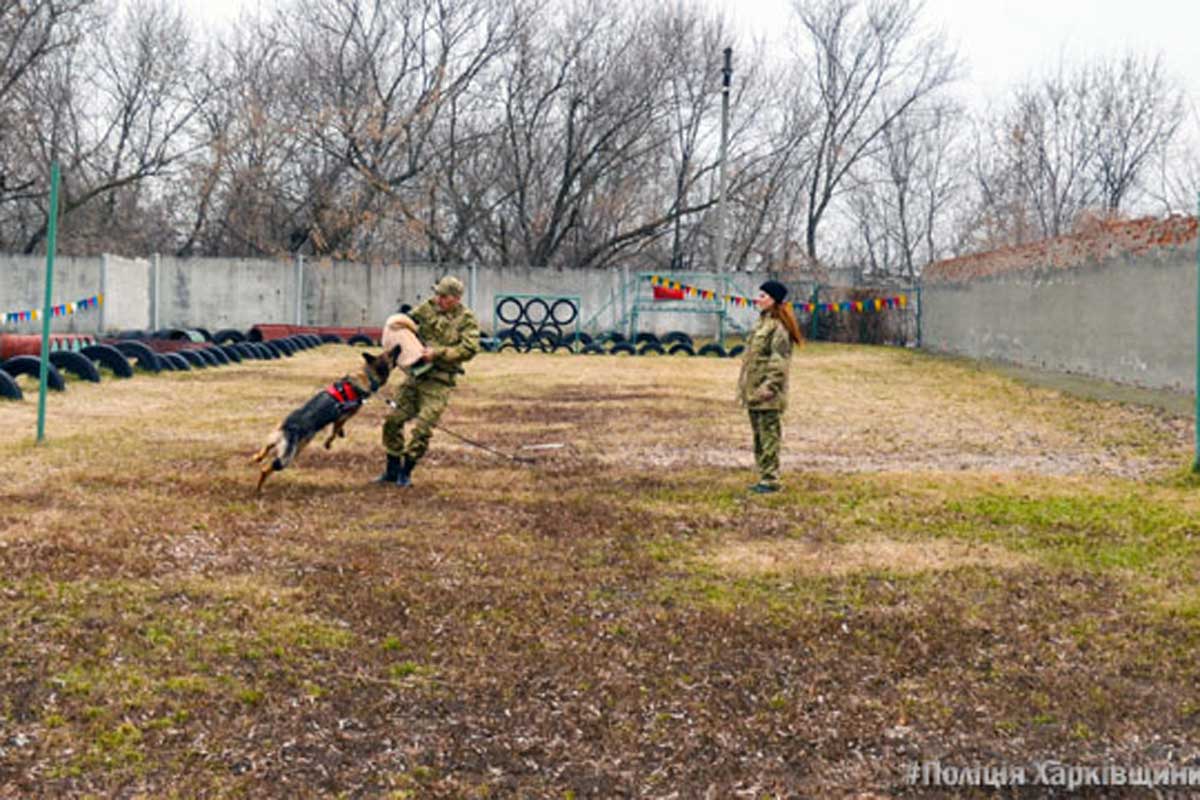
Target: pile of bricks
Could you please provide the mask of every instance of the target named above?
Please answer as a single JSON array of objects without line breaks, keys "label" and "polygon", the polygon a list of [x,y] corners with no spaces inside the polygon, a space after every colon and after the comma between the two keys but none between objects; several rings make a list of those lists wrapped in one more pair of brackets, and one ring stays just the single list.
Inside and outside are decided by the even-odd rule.
[{"label": "pile of bricks", "polygon": [[930,265],[924,270],[923,280],[926,285],[964,282],[1023,271],[1075,268],[1107,259],[1140,255],[1157,249],[1177,247],[1197,242],[1198,218],[1193,216],[1172,216],[1164,219],[1146,218],[1131,220],[1090,220],[1076,233],[1052,239],[944,260]]}]

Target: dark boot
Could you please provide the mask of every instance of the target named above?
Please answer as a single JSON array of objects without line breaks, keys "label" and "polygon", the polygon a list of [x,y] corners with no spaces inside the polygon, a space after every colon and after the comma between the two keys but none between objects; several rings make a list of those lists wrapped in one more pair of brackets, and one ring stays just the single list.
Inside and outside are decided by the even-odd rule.
[{"label": "dark boot", "polygon": [[401,457],[387,454],[387,458],[385,471],[375,479],[374,483],[385,484],[392,484],[397,483],[401,472],[402,461]]},{"label": "dark boot", "polygon": [[397,477],[395,481],[398,486],[405,487],[411,486],[411,473],[416,464],[415,460],[408,456],[404,456],[399,465]]}]

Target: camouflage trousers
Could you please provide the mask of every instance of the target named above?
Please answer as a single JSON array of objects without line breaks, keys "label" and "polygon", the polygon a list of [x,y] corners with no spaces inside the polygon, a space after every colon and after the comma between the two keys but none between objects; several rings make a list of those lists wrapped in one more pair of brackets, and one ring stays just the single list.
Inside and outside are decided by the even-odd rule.
[{"label": "camouflage trousers", "polygon": [[[393,397],[396,407],[384,420],[382,438],[384,447],[389,455],[406,456],[415,463],[426,453],[434,428],[448,403],[453,386],[433,380],[410,380],[400,386]],[[415,419],[406,443],[404,425]]]},{"label": "camouflage trousers", "polygon": [[755,457],[761,483],[778,487],[780,466],[781,414],[779,410],[752,410],[749,413],[753,434]]}]

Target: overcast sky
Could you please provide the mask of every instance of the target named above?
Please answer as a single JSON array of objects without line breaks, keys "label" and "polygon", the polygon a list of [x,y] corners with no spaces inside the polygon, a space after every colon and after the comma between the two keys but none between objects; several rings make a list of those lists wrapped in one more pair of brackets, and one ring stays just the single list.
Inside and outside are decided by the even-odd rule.
[{"label": "overcast sky", "polygon": [[[968,73],[958,89],[973,107],[980,109],[987,100],[1000,100],[1009,86],[1052,68],[1064,57],[1068,64],[1099,56],[1120,54],[1129,49],[1163,53],[1167,68],[1187,90],[1190,110],[1200,104],[1200,0],[926,0],[922,18],[929,28],[943,30],[960,53]],[[784,47],[791,22],[792,0],[706,0],[726,10],[734,20],[751,31],[766,35],[774,47]],[[219,24],[236,18],[240,8],[271,7],[275,0],[184,0],[196,20]]]},{"label": "overcast sky", "polygon": [[[921,18],[930,29],[944,31],[961,56],[968,72],[961,90],[976,100],[1000,99],[1008,87],[1034,75],[1054,68],[1062,57],[1070,64],[1095,57],[1120,54],[1128,50],[1163,54],[1168,70],[1187,88],[1193,106],[1200,96],[1200,0],[926,0]],[[792,0],[720,0],[721,6],[750,27],[782,43],[790,24]]]}]

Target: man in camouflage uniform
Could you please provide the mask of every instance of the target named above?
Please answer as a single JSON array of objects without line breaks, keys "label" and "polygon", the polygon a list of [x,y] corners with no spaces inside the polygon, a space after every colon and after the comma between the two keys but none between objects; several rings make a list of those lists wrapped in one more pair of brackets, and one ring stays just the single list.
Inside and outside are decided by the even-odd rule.
[{"label": "man in camouflage uniform", "polygon": [[[404,487],[410,486],[412,470],[427,450],[433,429],[446,407],[457,377],[464,372],[462,365],[479,351],[479,327],[473,312],[462,304],[463,283],[455,277],[445,276],[434,287],[434,296],[409,312],[410,327],[420,338],[425,346],[421,362],[398,389],[394,397],[395,409],[385,418],[382,437],[387,454],[387,468],[376,482]],[[406,443],[404,425],[411,420],[415,420]]]}]

